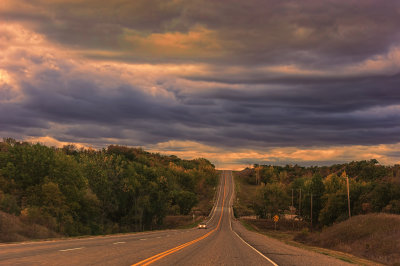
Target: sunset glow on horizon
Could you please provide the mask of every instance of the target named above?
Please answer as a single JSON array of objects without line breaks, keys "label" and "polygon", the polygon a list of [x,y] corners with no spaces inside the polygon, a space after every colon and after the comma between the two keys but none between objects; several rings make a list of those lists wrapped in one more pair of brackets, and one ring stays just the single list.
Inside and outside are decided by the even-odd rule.
[{"label": "sunset glow on horizon", "polygon": [[80,147],[102,148],[112,144],[142,147],[146,150],[191,159],[201,157],[207,158],[220,169],[240,169],[253,164],[278,164],[323,165],[376,158],[381,164],[400,164],[400,19],[400,1],[361,1],[312,1],[223,1],[139,0],[135,1],[49,0],[3,0],[0,7],[0,138],[8,137],[60,147],[72,143]]}]

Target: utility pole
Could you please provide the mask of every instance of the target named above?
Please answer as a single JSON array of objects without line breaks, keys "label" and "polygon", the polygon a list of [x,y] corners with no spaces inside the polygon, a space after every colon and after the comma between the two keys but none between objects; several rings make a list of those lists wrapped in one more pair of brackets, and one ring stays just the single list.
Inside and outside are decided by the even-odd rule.
[{"label": "utility pole", "polygon": [[261,179],[260,174],[261,166],[262,165],[258,164],[255,170],[256,170],[256,184],[259,185],[261,183],[260,180]]},{"label": "utility pole", "polygon": [[301,193],[301,189],[300,187],[299,200],[299,216],[301,216],[301,198],[302,200]]},{"label": "utility pole", "polygon": [[348,202],[348,206],[349,218],[351,218],[351,213],[350,202],[350,198],[349,183],[349,179],[346,173],[347,172],[344,172],[346,177],[347,185],[347,192]]},{"label": "utility pole", "polygon": [[311,195],[310,199],[311,203],[310,202],[311,205],[311,209],[310,207],[311,211],[311,231],[313,227],[313,196],[311,192]]},{"label": "utility pole", "polygon": [[256,171],[256,183],[258,186],[259,182],[259,166],[257,166]]},{"label": "utility pole", "polygon": [[348,207],[348,210],[349,218],[351,218],[351,214],[350,199],[349,183],[349,179],[345,170],[342,174],[343,175],[341,176],[346,178],[347,190]]},{"label": "utility pole", "polygon": [[293,188],[292,190],[292,202],[291,206],[294,207],[293,196]]},{"label": "utility pole", "polygon": [[291,210],[292,226],[294,230],[294,215],[293,215],[295,211],[294,204],[293,196],[294,194],[293,195],[294,190],[292,188],[292,199]]}]

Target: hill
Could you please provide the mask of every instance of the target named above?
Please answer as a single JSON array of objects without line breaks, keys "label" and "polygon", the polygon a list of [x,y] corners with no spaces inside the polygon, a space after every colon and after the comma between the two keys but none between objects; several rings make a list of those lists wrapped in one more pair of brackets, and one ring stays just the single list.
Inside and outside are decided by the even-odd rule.
[{"label": "hill", "polygon": [[306,236],[302,235],[296,239],[309,244],[345,252],[386,264],[392,265],[397,263],[398,266],[400,262],[400,215],[388,214],[379,213],[381,214],[375,214],[359,215],[345,221],[326,228],[319,232],[313,233]]},{"label": "hill", "polygon": [[[260,165],[235,173],[236,197],[234,204],[235,216],[240,217],[243,223],[257,231],[289,241],[296,240],[311,245],[340,251],[387,264],[400,263],[400,165],[388,166],[380,165],[377,160],[372,159],[368,161],[354,161],[349,163],[318,167],[305,167],[288,165],[284,166]],[[347,192],[347,178],[349,183],[350,207],[352,218],[348,219],[349,215]],[[272,218],[275,214],[280,217],[276,230]]]},{"label": "hill", "polygon": [[142,149],[113,145],[101,150],[85,149],[78,149],[71,145],[60,148],[48,147],[43,145],[17,141],[13,139],[5,139],[0,144],[0,211],[20,217],[25,223],[40,225],[58,234],[67,236],[116,233],[147,230],[162,228],[166,215],[187,215],[195,212],[197,216],[206,215],[212,209],[212,200],[218,179],[218,175],[213,165],[207,159],[183,160],[173,155],[169,156],[146,152]]}]

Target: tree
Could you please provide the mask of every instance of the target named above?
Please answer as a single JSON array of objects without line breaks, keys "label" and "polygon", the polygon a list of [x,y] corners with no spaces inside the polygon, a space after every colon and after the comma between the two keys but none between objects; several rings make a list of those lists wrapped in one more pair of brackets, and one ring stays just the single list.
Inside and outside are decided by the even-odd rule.
[{"label": "tree", "polygon": [[16,198],[14,195],[6,194],[4,194],[0,189],[0,210],[1,210],[8,213],[18,215],[20,214],[20,208],[18,205],[18,203]]},{"label": "tree", "polygon": [[339,222],[348,218],[347,209],[347,196],[346,192],[342,191],[338,191],[335,193],[331,193],[324,196],[325,205],[321,210],[319,214],[319,222],[323,225],[330,225],[335,222]]},{"label": "tree", "polygon": [[116,232],[149,229],[156,224],[161,224],[169,209],[178,207],[181,214],[188,214],[199,200],[210,202],[218,177],[213,165],[207,159],[182,160],[175,156],[166,156],[147,152],[141,149],[121,146],[110,146],[106,149],[97,151],[92,149],[77,149],[72,144],[59,149],[7,139],[0,143],[0,209],[10,213],[19,214],[22,208],[24,217],[67,235],[109,233]]},{"label": "tree", "polygon": [[172,194],[174,194],[174,200],[179,207],[180,209],[180,213],[184,215],[185,215],[189,214],[192,208],[196,205],[198,201],[196,196],[193,192],[187,191],[176,191]]},{"label": "tree", "polygon": [[324,181],[325,193],[331,194],[329,193],[335,193],[340,190],[345,190],[346,188],[346,184],[344,179],[342,178],[341,178],[335,174],[331,174],[327,176]]},{"label": "tree", "polygon": [[273,215],[281,213],[283,210],[289,206],[289,198],[286,192],[285,185],[280,183],[273,183],[263,184],[262,182],[261,186],[257,190],[257,195],[256,197],[257,201],[255,204],[255,208],[256,212],[260,217],[265,218],[269,214]]},{"label": "tree", "polygon": [[322,177],[317,173],[318,174],[314,174],[312,178],[307,180],[305,183],[305,193],[304,193],[306,200],[306,202],[302,203],[304,215],[309,217],[311,220],[311,196],[313,197],[312,200],[312,219],[313,224],[317,224],[320,210],[323,208],[323,199],[322,197],[324,193],[325,189]]}]

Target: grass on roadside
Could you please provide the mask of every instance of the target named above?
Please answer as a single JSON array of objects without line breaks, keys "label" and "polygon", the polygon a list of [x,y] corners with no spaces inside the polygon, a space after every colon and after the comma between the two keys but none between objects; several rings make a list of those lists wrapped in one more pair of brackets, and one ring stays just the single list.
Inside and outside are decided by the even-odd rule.
[{"label": "grass on roadside", "polygon": [[253,225],[250,219],[240,219],[241,224],[248,230],[257,232],[278,240],[286,244],[307,250],[315,252],[335,258],[350,263],[361,265],[380,265],[379,263],[370,261],[366,259],[360,258],[354,255],[334,250],[308,245],[304,243],[296,242],[293,238],[299,233],[295,231],[268,230],[261,230],[256,226]]},{"label": "grass on roadside", "polygon": [[31,223],[24,220],[17,216],[13,215],[0,211],[0,242],[16,242],[25,241],[31,239],[44,239],[57,237],[61,237],[61,235],[43,226]]},{"label": "grass on roadside", "polygon": [[235,185],[235,199],[233,205],[234,213],[236,217],[247,216],[253,216],[255,215],[254,211],[252,207],[255,201],[256,195],[256,186],[247,183],[243,178],[237,171],[233,173]]},{"label": "grass on roadside", "polygon": [[301,240],[308,244],[319,246],[326,248],[347,252],[386,264],[393,265],[393,264],[400,265],[400,215],[380,213],[374,213],[376,214],[359,215],[345,221],[323,229],[322,232],[317,232],[306,236]]}]

